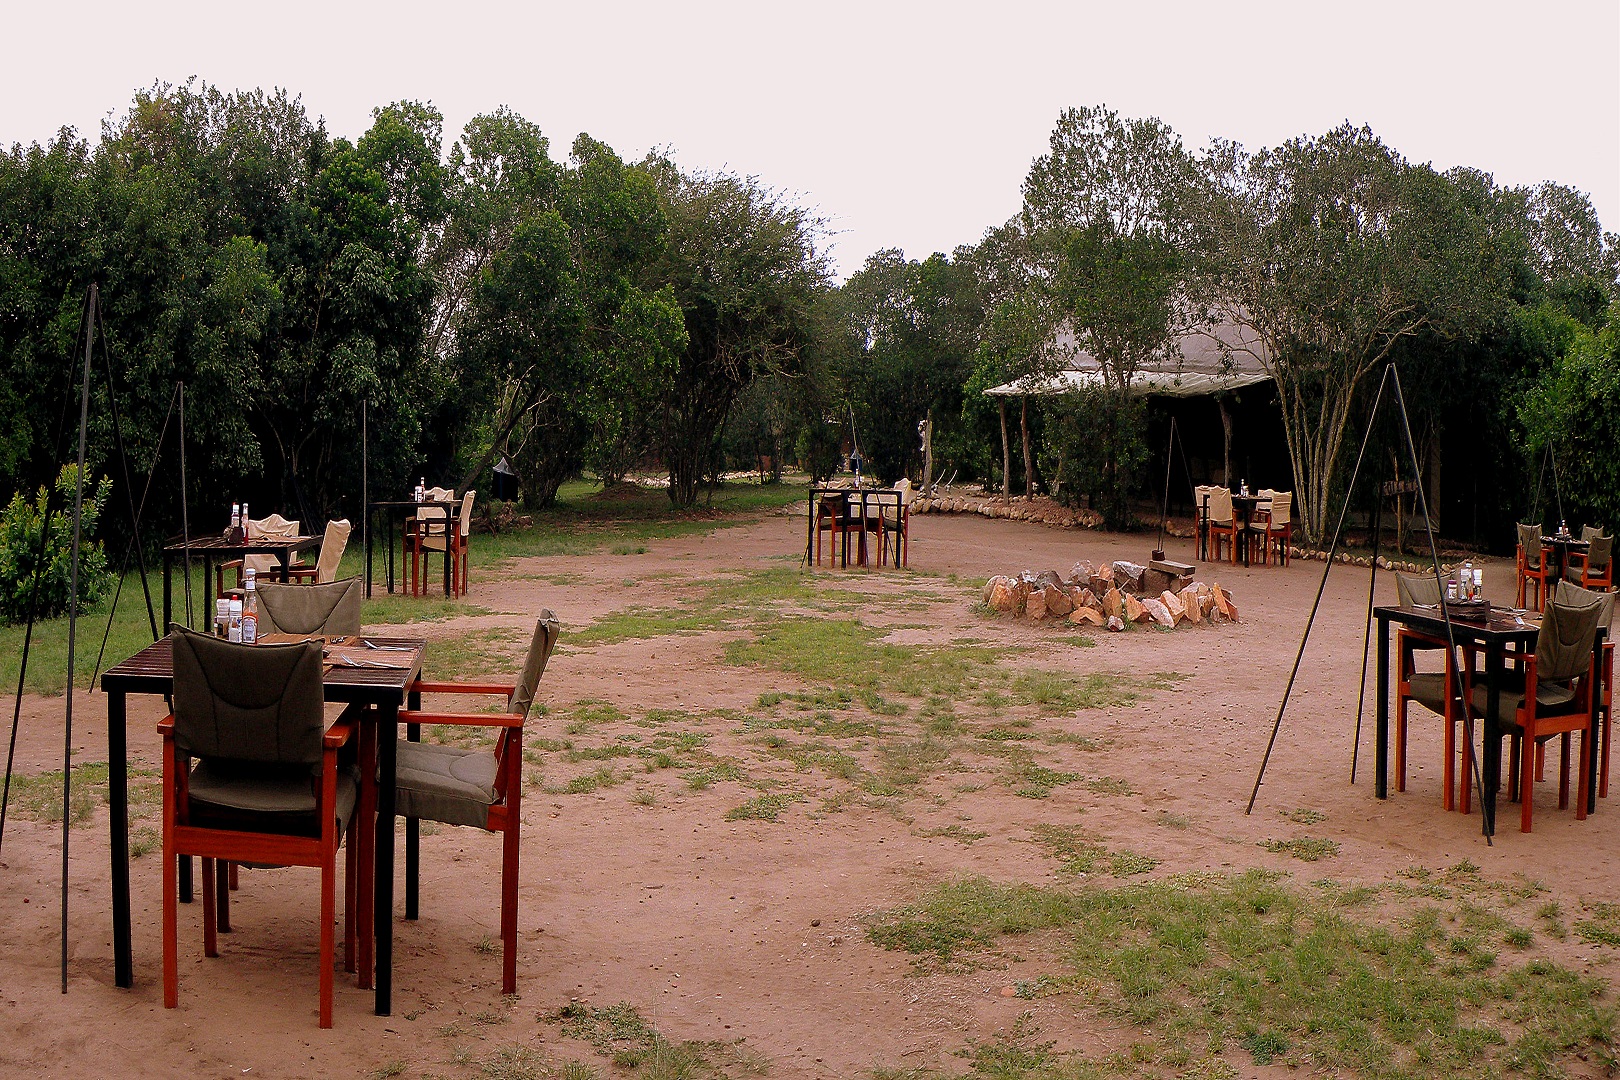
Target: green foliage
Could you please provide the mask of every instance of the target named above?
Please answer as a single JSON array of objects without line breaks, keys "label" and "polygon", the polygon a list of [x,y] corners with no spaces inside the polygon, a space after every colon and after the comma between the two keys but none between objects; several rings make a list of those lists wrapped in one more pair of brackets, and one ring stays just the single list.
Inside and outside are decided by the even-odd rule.
[{"label": "green foliage", "polygon": [[[56,478],[54,499],[43,486],[31,502],[19,490],[0,515],[0,623],[23,623],[33,614],[38,621],[66,614],[70,608],[73,528],[72,512],[78,473],[75,465],[64,465]],[[96,603],[109,591],[112,580],[102,542],[90,540],[111,491],[111,480],[105,477],[92,489],[87,487],[82,501],[80,558],[78,590],[80,614]],[[50,517],[49,532],[44,532],[47,513]]]},{"label": "green foliage", "polygon": [[1138,484],[1149,453],[1145,438],[1146,410],[1144,399],[1097,389],[1046,400],[1045,443],[1046,454],[1052,459],[1051,472],[1061,483],[1063,502],[1073,504],[1083,494],[1091,506],[1100,510],[1109,529],[1129,529],[1132,519],[1130,500]]},{"label": "green foliage", "polygon": [[1572,521],[1603,526],[1612,536],[1620,522],[1620,408],[1620,303],[1609,308],[1607,320],[1597,332],[1571,326],[1574,335],[1563,355],[1546,370],[1523,400],[1518,414],[1528,434],[1532,460],[1539,462],[1546,446],[1553,449],[1564,516]]}]

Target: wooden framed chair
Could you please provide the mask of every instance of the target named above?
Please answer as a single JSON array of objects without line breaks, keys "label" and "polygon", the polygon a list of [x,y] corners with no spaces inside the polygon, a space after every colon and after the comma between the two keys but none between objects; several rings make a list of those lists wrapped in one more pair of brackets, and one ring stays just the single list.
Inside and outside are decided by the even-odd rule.
[{"label": "wooden framed chair", "polygon": [[1259,511],[1255,520],[1248,525],[1250,544],[1258,542],[1260,546],[1260,563],[1265,566],[1274,547],[1280,565],[1287,566],[1289,556],[1289,541],[1291,534],[1291,492],[1277,492],[1264,489],[1259,494],[1270,499],[1270,506]]},{"label": "wooden framed chair", "polygon": [[[1397,634],[1395,765],[1398,791],[1406,791],[1409,704],[1415,702],[1441,718],[1445,726],[1444,751],[1443,808],[1449,811],[1457,806],[1457,727],[1464,719],[1460,680],[1445,638],[1402,627]],[[1439,605],[1441,594],[1440,584],[1432,575],[1396,573],[1396,583],[1400,606]],[[1471,804],[1472,740],[1463,739],[1460,808],[1463,813],[1469,812]],[[1445,658],[1441,672],[1418,671],[1416,664],[1417,655],[1439,651]]]},{"label": "wooden framed chair", "polygon": [[[265,581],[280,570],[280,562],[275,555],[261,554],[249,554],[240,559],[230,560],[216,566],[216,596],[223,597],[231,594],[231,588],[242,588],[246,568],[253,567],[259,581]],[[277,513],[262,519],[249,519],[243,527],[248,539],[274,538],[292,538],[300,536],[301,521],[284,518]],[[227,575],[234,570],[234,582],[227,585]]]},{"label": "wooden framed chair", "polygon": [[[167,1009],[178,1005],[178,862],[181,857],[202,857],[204,955],[217,957],[216,894],[222,899],[225,863],[248,862],[320,868],[320,922],[319,1023],[324,1029],[332,1025],[336,854],[358,799],[356,780],[338,767],[338,753],[354,732],[343,719],[326,728],[322,685],[323,663],[320,643],[244,646],[178,628],[169,636],[174,654],[173,712],[158,725],[163,739],[163,998]],[[346,875],[345,953],[352,953],[356,858],[351,844]]]},{"label": "wooden framed chair", "polygon": [[[1609,747],[1612,730],[1612,706],[1614,675],[1615,642],[1610,632],[1617,594],[1607,591],[1584,590],[1565,579],[1558,582],[1553,595],[1555,602],[1579,606],[1592,603],[1600,604],[1599,628],[1606,632],[1598,650],[1595,690],[1598,695],[1597,707],[1599,730],[1597,734],[1599,758],[1598,779],[1598,797],[1607,798],[1609,763]],[[1540,772],[1538,761],[1538,780]]]},{"label": "wooden framed chair", "polygon": [[1209,494],[1214,488],[1209,485],[1198,485],[1194,487],[1195,539],[1197,556],[1200,561],[1206,560],[1208,553]]},{"label": "wooden framed chair", "polygon": [[[352,531],[351,523],[346,519],[334,519],[327,522],[316,563],[312,566],[299,563],[292,564],[289,571],[290,580],[302,583],[330,583],[336,579],[336,573]],[[261,579],[266,576],[262,570],[259,575]]]},{"label": "wooden framed chair", "polygon": [[357,576],[334,582],[309,585],[284,585],[268,581],[258,587],[261,634],[300,634],[333,636],[360,634],[364,582]]},{"label": "wooden framed chair", "polygon": [[[398,746],[396,768],[396,814],[406,819],[406,918],[413,921],[418,915],[419,819],[426,819],[502,833],[501,934],[503,944],[502,993],[516,993],[517,910],[523,726],[558,635],[559,624],[550,610],[541,610],[519,680],[511,684],[419,682],[411,686],[412,708],[398,712],[399,720],[408,724],[408,738]],[[420,723],[493,727],[499,731],[493,754],[487,749],[468,749],[415,742]],[[424,711],[419,708],[420,694],[473,694],[506,697],[505,712],[468,714]]]},{"label": "wooden framed chair", "polygon": [[[1561,738],[1560,810],[1569,805],[1570,734],[1582,731],[1576,819],[1586,818],[1589,755],[1594,751],[1589,731],[1591,696],[1595,685],[1597,660],[1594,647],[1604,605],[1590,602],[1577,607],[1554,600],[1545,609],[1534,653],[1512,654],[1520,663],[1520,686],[1500,690],[1497,720],[1502,730],[1513,738],[1509,775],[1510,795],[1521,802],[1521,832],[1531,832],[1537,747],[1556,736]],[[1474,684],[1474,658],[1470,653],[1465,666],[1466,696],[1475,715],[1484,719],[1488,703],[1487,687]]]},{"label": "wooden framed chair", "polygon": [[433,551],[443,552],[448,560],[449,525],[446,510],[439,506],[424,505],[408,520],[403,540],[405,580],[406,589],[413,595],[425,595],[427,591],[424,575],[429,561],[429,553]]},{"label": "wooden framed chair", "polygon": [[[1545,596],[1550,575],[1548,561],[1541,545],[1541,528],[1539,524],[1518,523],[1517,527],[1518,539],[1516,554],[1517,607],[1540,611],[1545,606]],[[1535,588],[1533,604],[1527,604],[1528,588],[1533,584]]]},{"label": "wooden framed chair", "polygon": [[829,492],[822,494],[815,505],[816,525],[814,552],[816,565],[821,565],[822,537],[824,533],[828,536],[829,548],[829,558],[836,560],[839,540],[843,545],[843,560],[847,565],[850,537],[853,533],[858,537],[865,525],[855,510],[849,505],[847,492]]},{"label": "wooden framed chair", "polygon": [[463,496],[458,516],[450,533],[448,557],[451,561],[452,594],[463,597],[467,592],[469,562],[468,557],[469,541],[476,490],[468,490]]},{"label": "wooden framed chair", "polygon": [[909,507],[912,496],[912,489],[908,478],[902,478],[895,486],[898,495],[877,497],[878,523],[880,534],[879,566],[889,563],[902,568],[908,565]]},{"label": "wooden framed chair", "polygon": [[1588,527],[1582,531],[1590,534],[1583,537],[1588,541],[1588,550],[1584,552],[1571,551],[1568,560],[1567,576],[1575,576],[1577,584],[1588,590],[1611,589],[1614,583],[1614,572],[1612,556],[1613,538]]},{"label": "wooden framed chair", "polygon": [[1239,527],[1236,522],[1231,492],[1227,489],[1217,486],[1209,492],[1208,517],[1206,528],[1212,558],[1219,562],[1221,543],[1224,538],[1228,548],[1230,561],[1235,564],[1237,556]]}]

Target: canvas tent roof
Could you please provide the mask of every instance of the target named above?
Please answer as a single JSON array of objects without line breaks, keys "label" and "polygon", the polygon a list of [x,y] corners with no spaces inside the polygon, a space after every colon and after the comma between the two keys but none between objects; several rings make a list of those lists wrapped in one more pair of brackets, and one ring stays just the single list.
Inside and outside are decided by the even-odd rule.
[{"label": "canvas tent roof", "polygon": [[[1203,396],[1271,380],[1261,361],[1266,352],[1251,330],[1234,323],[1222,322],[1208,330],[1191,333],[1180,339],[1182,362],[1142,368],[1132,377],[1131,388],[1135,394],[1180,397]],[[1070,393],[1104,385],[1100,363],[1087,353],[1079,350],[1065,368],[1050,376],[1032,376],[990,388],[984,393],[996,396],[1049,396]],[[1058,336],[1058,348],[1074,339],[1066,334]]]}]

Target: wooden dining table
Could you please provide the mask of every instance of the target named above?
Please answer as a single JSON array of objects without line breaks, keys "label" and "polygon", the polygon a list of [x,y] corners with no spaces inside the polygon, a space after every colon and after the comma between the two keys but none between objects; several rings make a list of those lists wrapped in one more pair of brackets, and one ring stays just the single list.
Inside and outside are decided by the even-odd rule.
[{"label": "wooden dining table", "polygon": [[[362,881],[360,903],[371,893],[373,916],[375,1013],[383,1016],[391,1013],[395,811],[395,763],[397,755],[397,716],[421,673],[424,640],[369,635],[332,641],[323,678],[325,701],[364,706],[358,712],[362,745],[375,745],[377,769],[363,771],[375,776],[376,833],[354,832],[364,846],[358,854],[375,867],[369,889]],[[108,790],[113,945],[116,986],[129,988],[134,980],[131,916],[128,794],[127,695],[136,694],[172,696],[173,670],[171,642],[163,638],[101,674],[101,687],[107,698]],[[361,986],[366,984],[370,940],[361,940]]]},{"label": "wooden dining table", "polygon": [[[1452,638],[1458,646],[1477,646],[1485,655],[1486,716],[1478,722],[1482,732],[1480,765],[1483,788],[1481,806],[1485,835],[1494,835],[1496,800],[1500,785],[1502,727],[1496,722],[1504,683],[1506,650],[1511,646],[1533,651],[1540,628],[1539,614],[1492,606],[1482,619],[1451,618]],[[1408,626],[1444,640],[1447,625],[1438,608],[1420,605],[1415,607],[1383,606],[1373,609],[1378,628],[1376,735],[1375,748],[1375,798],[1388,798],[1388,769],[1390,694],[1390,623]],[[1598,753],[1588,755],[1588,813],[1594,812]],[[1592,740],[1598,731],[1598,694],[1590,694],[1591,706],[1585,739]],[[1607,629],[1600,626],[1599,648]],[[1472,777],[1464,777],[1464,783],[1472,783]]]},{"label": "wooden dining table", "polygon": [[[200,616],[205,624],[211,623],[214,612],[212,591],[213,567],[215,563],[244,558],[248,555],[274,555],[278,561],[280,582],[289,582],[292,562],[297,554],[318,548],[322,542],[322,536],[261,537],[232,540],[220,535],[209,535],[200,537],[176,538],[165,543],[163,551],[163,628],[171,626],[172,608],[172,569],[176,560],[186,565],[188,576],[190,559],[202,559],[204,566],[204,588],[208,597],[201,606]],[[196,610],[187,610],[187,624],[195,628]]]},{"label": "wooden dining table", "polygon": [[[460,511],[461,500],[427,500],[390,500],[374,501],[368,504],[368,527],[365,534],[365,595],[369,598],[372,594],[373,570],[373,546],[376,530],[370,525],[380,513],[384,523],[385,539],[384,565],[386,591],[391,594],[394,590],[395,574],[395,538],[394,521],[396,517],[406,517],[423,507],[436,507],[444,509],[446,522],[452,521]],[[450,556],[447,549],[444,561],[444,585],[446,597],[452,595]]]}]

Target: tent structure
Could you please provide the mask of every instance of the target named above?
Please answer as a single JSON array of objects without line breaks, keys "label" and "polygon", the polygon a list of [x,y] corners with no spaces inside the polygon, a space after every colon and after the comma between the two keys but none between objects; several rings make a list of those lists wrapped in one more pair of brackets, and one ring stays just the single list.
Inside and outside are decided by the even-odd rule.
[{"label": "tent structure", "polygon": [[[1269,356],[1251,329],[1231,322],[1222,322],[1210,328],[1184,335],[1179,342],[1180,360],[1145,366],[1131,377],[1131,389],[1135,394],[1174,397],[1206,396],[1272,380],[1263,363]],[[1074,348],[1072,334],[1059,334],[1054,346],[1072,351],[1073,359],[1061,370],[1049,376],[1031,376],[987,389],[985,394],[998,397],[1053,396],[1104,386],[1102,364],[1088,353]]]},{"label": "tent structure", "polygon": [[[1232,418],[1224,395],[1239,388],[1273,381],[1265,365],[1270,355],[1252,329],[1229,320],[1182,335],[1178,343],[1179,359],[1144,365],[1129,378],[1133,395],[1178,398],[1212,397],[1219,408],[1224,436],[1222,477],[1231,475]],[[1053,339],[1053,349],[1070,355],[1070,360],[1054,373],[1028,376],[984,390],[985,394],[999,399],[1002,429],[1004,494],[1010,496],[1010,442],[1007,429],[1006,403],[1009,398],[1020,398],[1023,406],[1021,420],[1026,477],[1030,474],[1031,451],[1027,414],[1029,397],[1052,397],[1106,386],[1102,362],[1078,347],[1072,332],[1062,331]]]}]

